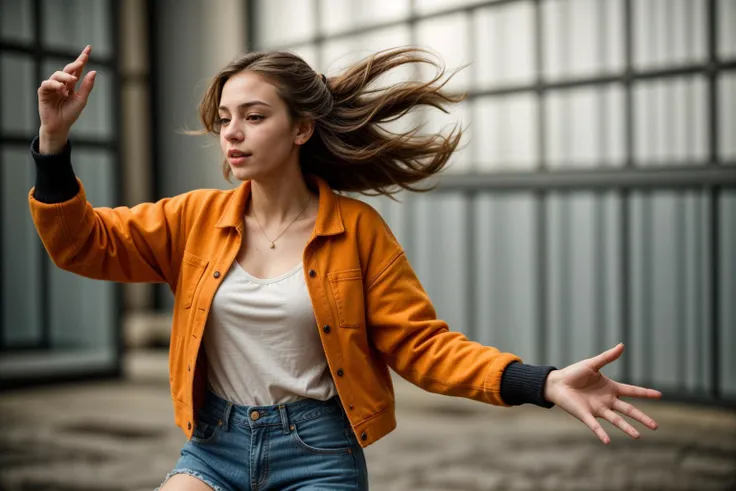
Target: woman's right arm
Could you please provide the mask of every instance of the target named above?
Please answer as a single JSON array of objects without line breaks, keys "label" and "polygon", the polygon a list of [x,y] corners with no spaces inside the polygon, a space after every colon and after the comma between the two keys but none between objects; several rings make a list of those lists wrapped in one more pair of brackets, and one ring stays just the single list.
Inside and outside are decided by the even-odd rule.
[{"label": "woman's right arm", "polygon": [[61,268],[90,278],[126,282],[167,282],[174,288],[188,228],[184,211],[189,195],[183,195],[153,203],[145,203],[132,208],[94,208],[87,202],[83,186],[74,174],[71,163],[71,145],[67,139],[70,129],[85,107],[94,83],[95,72],[88,73],[82,81],[79,91],[75,93],[75,86],[83,71],[91,50],[88,45],[75,61],[43,82],[38,90],[40,125],[39,136],[31,145],[37,171],[36,184],[28,197],[33,220],[43,243],[54,263]]}]

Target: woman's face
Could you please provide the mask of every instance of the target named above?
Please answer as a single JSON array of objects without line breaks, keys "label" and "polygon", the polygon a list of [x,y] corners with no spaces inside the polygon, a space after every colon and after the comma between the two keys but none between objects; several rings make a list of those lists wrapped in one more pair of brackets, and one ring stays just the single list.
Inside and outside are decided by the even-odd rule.
[{"label": "woman's face", "polygon": [[219,106],[220,138],[221,147],[234,176],[238,181],[276,176],[292,159],[298,165],[298,146],[306,141],[298,126],[290,120],[286,105],[277,94],[275,87],[258,74],[248,71],[243,71],[229,78],[223,87]]}]

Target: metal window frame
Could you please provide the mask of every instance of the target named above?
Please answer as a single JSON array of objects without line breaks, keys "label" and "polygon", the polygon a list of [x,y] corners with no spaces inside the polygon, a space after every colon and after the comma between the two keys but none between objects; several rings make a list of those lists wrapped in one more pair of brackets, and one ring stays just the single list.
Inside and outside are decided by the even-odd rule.
[{"label": "metal window frame", "polygon": [[[546,270],[549,259],[546,247],[546,201],[551,193],[587,190],[601,191],[614,190],[620,202],[619,236],[620,286],[620,327],[624,344],[631,340],[629,288],[631,270],[629,246],[631,221],[630,198],[633,191],[674,190],[701,190],[708,198],[709,261],[708,266],[710,297],[710,393],[702,394],[689,391],[667,394],[672,400],[736,407],[736,400],[725,399],[720,392],[719,369],[720,290],[718,265],[719,257],[719,197],[723,189],[736,189],[736,162],[722,162],[719,156],[718,75],[736,70],[736,60],[720,60],[717,53],[718,0],[708,0],[706,6],[707,58],[704,62],[665,68],[637,70],[633,64],[633,23],[632,0],[623,0],[624,66],[620,73],[586,77],[575,77],[549,82],[541,76],[544,63],[542,9],[543,0],[531,0],[534,8],[535,60],[536,77],[533,83],[466,91],[470,102],[479,97],[498,97],[522,93],[534,93],[537,99],[539,160],[535,169],[527,172],[492,171],[442,175],[426,182],[437,186],[434,193],[463,193],[468,203],[473,203],[480,191],[503,193],[524,191],[534,193],[537,229],[538,285],[535,293],[538,305],[536,333],[538,337],[537,355],[539,360],[545,359],[541,348],[547,341]],[[634,164],[634,113],[633,86],[635,82],[697,74],[704,75],[706,79],[708,118],[710,129],[707,145],[707,162],[673,166],[652,167]],[[554,90],[569,90],[581,87],[598,87],[613,83],[621,84],[624,92],[624,136],[625,158],[622,167],[575,170],[552,170],[548,169],[544,94]],[[321,32],[320,0],[312,0],[312,7],[316,17],[316,34],[288,45],[261,47],[258,42],[257,1],[247,3],[248,49],[288,49],[295,46],[310,45],[316,48],[317,63],[321,64],[322,47],[325,42],[367,33],[390,27],[408,26],[412,44],[416,44],[416,24],[421,21],[462,13],[472,16],[475,11],[528,1],[524,0],[492,0],[420,15],[416,14],[415,1],[410,0],[410,15],[399,20],[357,28],[327,35]],[[631,360],[627,356],[622,363],[623,380],[631,379]],[[404,201],[410,218],[414,214],[412,199]],[[469,245],[474,241],[473,226],[467,226]],[[470,28],[467,33],[472,51],[474,45],[473,32]],[[472,212],[467,215],[467,225],[473,225],[475,217]],[[473,298],[468,298],[468,312],[474,312]],[[472,273],[467,280],[471,287],[476,279]],[[466,261],[472,266],[473,256],[466,253]],[[599,230],[594,240],[601,241]],[[472,326],[477,321],[471,317]]]},{"label": "metal window frame", "polygon": [[[108,150],[112,156],[113,201],[119,201],[122,192],[121,185],[122,179],[120,134],[122,126],[121,117],[122,100],[120,59],[118,55],[121,51],[119,22],[121,9],[120,0],[109,0],[109,13],[108,22],[111,27],[112,53],[109,57],[92,56],[89,62],[107,68],[110,74],[112,86],[112,138],[101,140],[82,138],[74,138],[74,148],[99,149]],[[118,376],[122,373],[122,356],[123,352],[122,337],[123,293],[121,284],[115,284],[113,296],[113,319],[111,319],[115,344],[115,359],[111,367],[104,369],[95,369],[82,374],[47,374],[38,379],[6,380],[0,381],[0,388],[6,388],[52,382]],[[27,44],[0,39],[0,53],[17,53],[33,58],[35,83],[39,84],[48,74],[43,73],[43,61],[48,58],[66,58],[72,60],[79,56],[76,51],[45,46],[43,41],[44,25],[45,21],[42,0],[32,0],[34,37],[32,42]],[[38,253],[41,258],[38,282],[42,305],[41,324],[42,333],[39,342],[22,346],[8,346],[5,342],[3,319],[3,303],[0,301],[0,355],[13,353],[33,351],[53,351],[51,344],[49,297],[50,274],[46,251],[39,239],[38,246]],[[0,146],[28,146],[37,133],[29,134],[8,133],[0,129]],[[7,286],[3,284],[0,276],[0,300]],[[0,258],[2,255],[2,235],[0,235]],[[0,188],[0,215],[2,212],[2,201]],[[2,165],[2,156],[0,152],[0,165]]]}]

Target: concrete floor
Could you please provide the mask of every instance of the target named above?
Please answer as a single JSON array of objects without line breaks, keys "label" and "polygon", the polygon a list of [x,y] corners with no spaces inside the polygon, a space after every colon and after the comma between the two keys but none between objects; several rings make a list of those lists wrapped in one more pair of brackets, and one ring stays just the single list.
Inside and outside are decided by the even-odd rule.
[{"label": "concrete floor", "polygon": [[[683,405],[660,401],[639,405],[661,424],[656,433],[643,429],[642,440],[633,441],[604,422],[614,441],[608,446],[601,445],[586,427],[559,409],[545,410],[536,407],[498,408],[469,401],[428,394],[400,380],[396,381],[399,429],[366,450],[372,490],[400,491],[413,490],[602,490],[696,490],[736,490],[736,414],[723,409]],[[0,491],[138,491],[154,489],[176,462],[184,437],[174,425],[168,392],[167,363],[165,352],[134,352],[126,358],[126,378],[121,381],[93,382],[0,393]]]}]

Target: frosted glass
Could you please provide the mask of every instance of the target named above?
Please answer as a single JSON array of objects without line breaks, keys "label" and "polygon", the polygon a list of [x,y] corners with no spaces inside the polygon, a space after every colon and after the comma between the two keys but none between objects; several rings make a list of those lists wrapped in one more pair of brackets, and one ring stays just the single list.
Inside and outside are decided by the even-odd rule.
[{"label": "frosted glass", "polygon": [[497,7],[482,9],[476,12],[473,17],[475,37],[474,51],[477,55],[473,61],[476,84],[481,87],[487,87],[495,85],[532,83],[535,73],[535,52],[534,5],[530,2],[520,2]]},{"label": "frosted glass", "polygon": [[535,94],[520,94],[502,98],[490,97],[480,97],[474,103],[474,112],[473,117],[475,158],[481,169],[494,170],[504,169],[511,170],[524,170],[533,168],[539,160],[538,150],[538,117],[537,100]]},{"label": "frosted glass", "polygon": [[707,137],[709,130],[706,82],[703,76],[698,75],[689,77],[677,77],[653,81],[636,82],[633,87],[634,109],[634,160],[640,165],[693,164],[703,163],[707,158]]},{"label": "frosted glass", "polygon": [[43,0],[42,4],[44,23],[43,42],[45,47],[53,49],[68,49],[74,52],[81,51],[86,45],[91,44],[94,52],[93,56],[102,57],[113,56],[113,45],[111,23],[114,19],[111,13],[111,2],[107,0]]},{"label": "frosted glass", "polygon": [[31,218],[28,206],[28,193],[35,181],[35,171],[28,147],[7,147],[2,150],[0,174],[0,237],[2,237],[2,254],[0,258],[0,280],[3,286],[2,309],[3,343],[9,347],[35,344],[40,341],[41,331],[41,297],[38,293],[41,269],[41,256],[43,249]]},{"label": "frosted glass", "polygon": [[721,73],[718,82],[718,98],[719,132],[718,136],[719,146],[719,156],[721,160],[736,164],[736,74],[732,73]]},{"label": "frosted glass", "polygon": [[635,0],[632,4],[633,38],[633,62],[635,67],[639,69],[653,68],[679,64],[704,62],[706,58],[706,0]]},{"label": "frosted glass", "polygon": [[263,48],[276,47],[282,47],[290,44],[294,44],[308,40],[316,34],[316,24],[315,13],[312,1],[296,0],[256,0],[254,7],[257,26],[258,46]]},{"label": "frosted glass", "polygon": [[365,26],[400,20],[408,17],[410,10],[410,0],[374,0],[370,1],[360,0],[320,0],[321,24],[322,31],[329,34],[347,31]]},{"label": "frosted glass", "polygon": [[0,84],[3,88],[1,96],[2,114],[0,129],[6,132],[30,137],[38,131],[37,91],[38,85],[35,80],[34,69],[35,65],[33,59],[29,56],[4,53],[0,55]]},{"label": "frosted glass", "polygon": [[736,25],[736,1],[732,0],[720,0],[717,2],[718,42],[718,56],[724,59],[731,59],[736,58],[736,29],[732,26]]},{"label": "frosted glass", "polygon": [[605,73],[615,73],[623,68],[624,25],[623,6],[622,0],[602,0],[594,2],[586,0],[549,0],[542,3],[543,63],[543,77],[550,79],[593,76]]},{"label": "frosted glass", "polygon": [[34,3],[27,0],[0,0],[0,37],[1,39],[17,43],[29,43],[33,41],[34,37],[33,15]]},{"label": "frosted glass", "polygon": [[[438,53],[446,65],[449,72],[471,63],[468,37],[466,33],[468,28],[468,18],[464,13],[460,13],[430,19],[418,22],[416,28],[417,43],[424,48],[428,48]],[[470,83],[470,74],[467,69],[463,69],[452,78],[446,87],[451,90],[460,91],[466,90]],[[435,71],[429,67],[423,66],[420,71],[422,79],[428,79],[435,75]]]}]

